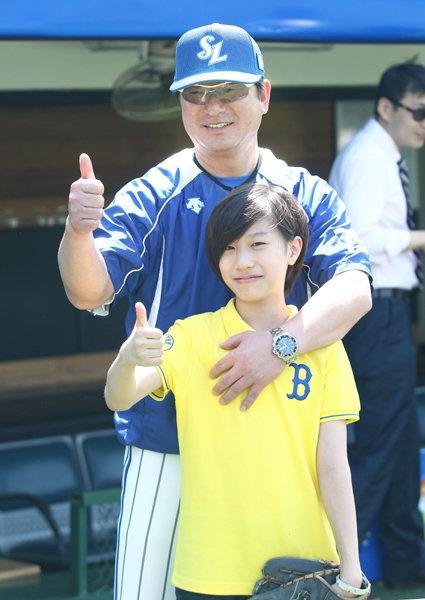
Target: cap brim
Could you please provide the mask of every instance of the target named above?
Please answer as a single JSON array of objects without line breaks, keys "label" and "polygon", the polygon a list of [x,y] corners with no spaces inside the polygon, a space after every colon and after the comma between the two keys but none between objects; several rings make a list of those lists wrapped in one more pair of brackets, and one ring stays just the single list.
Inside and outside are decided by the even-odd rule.
[{"label": "cap brim", "polygon": [[171,91],[177,91],[189,86],[192,85],[215,81],[225,81],[250,84],[258,82],[263,76],[262,74],[253,74],[231,71],[223,71],[221,72],[217,71],[215,72],[209,72],[195,75],[173,82],[169,89]]}]

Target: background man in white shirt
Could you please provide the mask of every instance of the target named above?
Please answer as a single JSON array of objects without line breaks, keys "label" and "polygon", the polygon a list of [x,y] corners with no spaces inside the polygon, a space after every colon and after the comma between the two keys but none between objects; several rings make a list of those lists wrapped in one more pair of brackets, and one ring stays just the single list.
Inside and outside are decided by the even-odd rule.
[{"label": "background man in white shirt", "polygon": [[376,92],[375,114],[335,159],[329,181],[342,198],[359,236],[369,249],[374,286],[372,310],[356,324],[343,340],[351,361],[362,404],[361,419],[354,427],[355,440],[348,450],[357,510],[359,539],[361,543],[378,514],[384,549],[384,579],[388,585],[398,586],[425,577],[425,549],[422,519],[418,510],[419,488],[419,437],[417,411],[414,395],[416,376],[416,360],[411,315],[412,297],[423,284],[417,250],[425,247],[425,231],[412,231],[412,215],[408,205],[407,173],[400,151],[407,147],[420,149],[425,141],[425,68],[412,62],[391,66],[382,76]]}]

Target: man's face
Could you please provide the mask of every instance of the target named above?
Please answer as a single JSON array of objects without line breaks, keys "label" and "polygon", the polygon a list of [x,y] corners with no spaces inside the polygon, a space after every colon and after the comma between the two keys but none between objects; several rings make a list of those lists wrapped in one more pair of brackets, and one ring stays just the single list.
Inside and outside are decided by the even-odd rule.
[{"label": "man's face", "polygon": [[[191,104],[180,95],[183,123],[186,131],[193,143],[198,156],[225,153],[230,156],[232,152],[245,147],[249,149],[252,143],[257,144],[257,133],[260,126],[262,117],[268,109],[270,94],[270,83],[264,79],[264,90],[260,99],[256,85],[250,87],[247,96],[231,102],[224,102],[212,93],[204,105]],[[220,82],[210,82],[205,85],[213,85]]]},{"label": "man's face", "polygon": [[[397,106],[391,103],[386,120],[386,128],[400,150],[404,147],[419,149],[424,145],[425,139],[425,118],[421,121],[415,121],[411,112],[400,106]],[[399,101],[407,107],[414,109],[425,107],[425,94],[417,94],[410,92],[403,96],[403,98]]]}]

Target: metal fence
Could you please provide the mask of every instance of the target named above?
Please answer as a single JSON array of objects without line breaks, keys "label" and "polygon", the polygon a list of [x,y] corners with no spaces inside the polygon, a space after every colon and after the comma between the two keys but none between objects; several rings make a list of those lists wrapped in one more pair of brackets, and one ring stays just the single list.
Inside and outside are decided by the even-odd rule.
[{"label": "metal fence", "polygon": [[108,489],[90,491],[74,494],[71,498],[70,590],[72,598],[77,598],[99,600],[111,600],[113,596],[115,550],[116,542],[116,533],[120,503],[120,488],[112,488]]}]

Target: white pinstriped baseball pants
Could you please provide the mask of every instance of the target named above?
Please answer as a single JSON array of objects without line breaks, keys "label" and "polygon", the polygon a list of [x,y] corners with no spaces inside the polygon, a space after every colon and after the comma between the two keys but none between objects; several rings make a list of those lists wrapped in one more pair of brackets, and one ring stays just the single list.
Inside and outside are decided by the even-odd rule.
[{"label": "white pinstriped baseball pants", "polygon": [[118,524],[117,545],[115,573],[114,600],[175,600],[175,589],[170,582],[173,569],[178,520],[181,486],[180,455],[165,454],[137,448],[133,446],[127,446],[125,451],[121,503],[121,511]]}]

